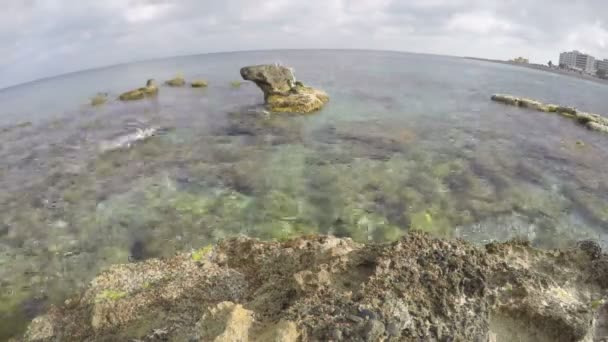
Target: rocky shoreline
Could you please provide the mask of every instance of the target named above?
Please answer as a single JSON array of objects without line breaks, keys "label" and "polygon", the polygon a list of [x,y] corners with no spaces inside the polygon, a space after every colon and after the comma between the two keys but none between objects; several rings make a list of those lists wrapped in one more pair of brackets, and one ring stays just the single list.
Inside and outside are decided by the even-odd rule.
[{"label": "rocky shoreline", "polygon": [[444,240],[413,232],[395,243],[375,244],[359,244],[350,239],[327,236],[306,236],[282,242],[265,242],[245,237],[226,240],[216,245],[166,259],[155,259],[112,267],[95,278],[85,292],[33,321],[24,337],[13,341],[381,341],[603,341],[608,337],[608,305],[606,301],[608,286],[608,257],[595,242],[585,241],[568,250],[538,250],[521,241],[494,243],[481,247],[459,240]]}]

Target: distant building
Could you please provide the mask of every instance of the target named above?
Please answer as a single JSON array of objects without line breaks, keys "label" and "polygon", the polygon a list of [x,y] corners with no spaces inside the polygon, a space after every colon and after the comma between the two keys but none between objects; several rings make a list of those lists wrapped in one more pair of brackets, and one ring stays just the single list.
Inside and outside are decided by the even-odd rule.
[{"label": "distant building", "polygon": [[560,54],[559,64],[561,67],[565,67],[582,71],[591,74],[595,73],[596,65],[594,57],[580,52],[576,50],[569,52],[564,52]]},{"label": "distant building", "polygon": [[511,62],[524,64],[528,64],[529,62],[530,61],[526,58],[522,57],[518,57],[513,59],[512,58]]},{"label": "distant building", "polygon": [[596,70],[602,70],[608,72],[608,59],[603,59],[605,60],[596,60],[596,64],[595,66]]}]

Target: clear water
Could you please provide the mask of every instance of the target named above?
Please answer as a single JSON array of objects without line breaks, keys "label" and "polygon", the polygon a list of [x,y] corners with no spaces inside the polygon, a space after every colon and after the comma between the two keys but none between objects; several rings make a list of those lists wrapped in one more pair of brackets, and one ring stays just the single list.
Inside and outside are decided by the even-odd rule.
[{"label": "clear water", "polygon": [[[573,105],[592,112],[608,113],[607,86],[517,67],[455,58],[387,52],[343,51],[277,51],[204,55],[147,62],[73,74],[0,91],[0,339],[20,331],[31,318],[85,286],[96,273],[111,264],[131,262],[197,248],[229,236],[245,234],[266,239],[284,239],[298,234],[331,233],[364,242],[394,240],[411,228],[446,237],[461,237],[477,243],[523,237],[542,247],[560,247],[581,239],[604,239],[608,226],[608,174],[605,170],[608,153],[608,136],[590,132],[559,116],[503,106],[488,100],[493,92],[529,96],[546,102]],[[332,101],[318,114],[303,116],[269,115],[262,113],[262,92],[253,84],[231,87],[243,65],[278,62],[295,67],[297,78],[329,92]],[[87,100],[97,92],[118,93],[141,86],[150,77],[162,81],[180,73],[188,79],[206,78],[211,85],[206,89],[162,87],[157,98],[128,103],[114,102],[93,109]],[[103,153],[99,149],[100,143],[148,127],[162,128],[158,134],[125,150]]]}]

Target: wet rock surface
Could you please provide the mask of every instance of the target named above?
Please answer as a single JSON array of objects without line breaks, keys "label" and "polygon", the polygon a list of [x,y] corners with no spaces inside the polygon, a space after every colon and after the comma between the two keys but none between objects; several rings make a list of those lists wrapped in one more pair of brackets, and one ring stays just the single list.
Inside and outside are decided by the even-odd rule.
[{"label": "wet rock surface", "polygon": [[602,321],[607,285],[597,274],[607,269],[595,266],[608,260],[606,254],[590,257],[587,247],[558,251],[541,251],[521,242],[494,243],[481,248],[459,240],[446,241],[415,233],[391,244],[360,244],[347,239],[323,236],[309,236],[281,242],[263,242],[247,238],[230,239],[200,250],[162,260],[154,259],[138,263],[114,266],[93,280],[86,292],[34,320],[21,341],[157,340],[158,336],[171,341],[510,341],[600,341],[606,329]]}]

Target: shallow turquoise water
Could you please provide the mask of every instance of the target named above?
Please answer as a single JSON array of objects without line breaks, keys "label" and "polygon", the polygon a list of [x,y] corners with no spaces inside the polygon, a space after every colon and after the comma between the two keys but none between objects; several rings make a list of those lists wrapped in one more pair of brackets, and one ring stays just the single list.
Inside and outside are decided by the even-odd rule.
[{"label": "shallow turquoise water", "polygon": [[[197,248],[229,236],[244,234],[267,239],[284,239],[298,234],[329,233],[365,241],[395,240],[410,228],[446,237],[461,237],[477,243],[523,237],[542,247],[561,247],[586,238],[604,240],[608,226],[608,175],[604,172],[607,158],[608,137],[588,131],[559,116],[503,106],[489,101],[490,94],[497,92],[528,96],[542,101],[576,106],[589,111],[608,114],[604,85],[521,68],[448,57],[385,52],[345,51],[281,51],[205,55],[147,62],[80,73],[0,91],[0,254],[0,338],[19,330],[27,320],[81,288],[100,270],[111,264],[131,262]],[[243,65],[279,62],[295,67],[297,78],[329,92],[332,101],[318,114],[303,116],[267,115],[262,112],[262,92],[251,84],[231,87]],[[205,78],[211,85],[206,89],[162,87],[158,98],[129,103],[113,102],[95,109],[87,105],[89,97],[100,91],[115,94],[141,86],[147,78],[169,79],[179,72],[189,79]],[[126,150],[102,154],[99,143],[148,127],[161,128],[157,135]]]}]

